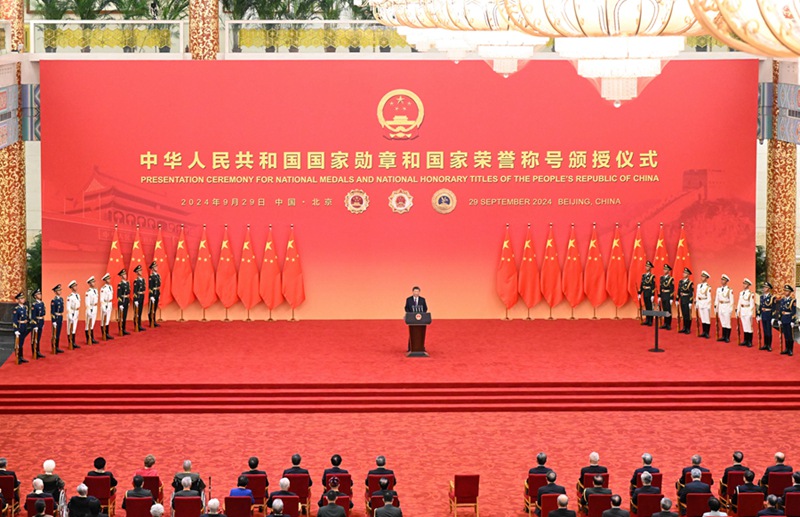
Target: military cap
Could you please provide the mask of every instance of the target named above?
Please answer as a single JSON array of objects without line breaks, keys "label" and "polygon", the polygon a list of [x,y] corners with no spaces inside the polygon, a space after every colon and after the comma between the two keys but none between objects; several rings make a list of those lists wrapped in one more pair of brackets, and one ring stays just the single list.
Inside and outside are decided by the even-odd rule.
[{"label": "military cap", "polygon": [[72,287],[78,284],[76,280],[71,280],[69,284],[68,283],[68,287]]},{"label": "military cap", "polygon": [[704,270],[701,272],[701,276],[705,277],[706,278],[710,278],[710,276],[708,272]]},{"label": "military cap", "polygon": [[749,285],[752,285],[752,282],[747,278],[746,277],[743,281],[743,283],[745,283]]},{"label": "military cap", "polygon": [[653,264],[650,260],[646,261],[646,266],[651,268],[655,266]]},{"label": "military cap", "polygon": [[87,283],[90,283],[95,282],[95,278],[94,276],[90,276],[87,280]]},{"label": "military cap", "polygon": [[666,269],[664,270],[672,271],[672,267],[668,264],[664,264],[663,268]]},{"label": "military cap", "polygon": [[111,278],[110,272],[109,274],[108,272],[103,275],[102,280],[107,280]]},{"label": "military cap", "polygon": [[791,285],[787,284],[784,287],[784,289],[785,291],[794,292],[794,288]]},{"label": "military cap", "polygon": [[158,265],[158,262],[154,260],[149,266],[149,269],[152,269]]},{"label": "military cap", "polygon": [[123,269],[119,271],[118,276],[121,276],[127,273],[126,269]]},{"label": "military cap", "polygon": [[23,292],[19,292],[15,297],[16,300],[24,299],[25,296]]},{"label": "military cap", "polygon": [[727,281],[730,281],[730,279],[726,274],[722,274],[721,278]]},{"label": "military cap", "polygon": [[61,284],[57,284],[56,286],[51,289],[55,292],[61,290],[62,288]]},{"label": "military cap", "polygon": [[141,264],[138,265],[133,269],[134,273],[138,273],[142,271],[142,267]]},{"label": "military cap", "polygon": [[40,288],[36,288],[32,293],[32,296],[34,296],[38,294],[41,294],[42,292]]},{"label": "military cap", "polygon": [[683,271],[685,272],[683,273],[686,273],[690,275],[692,274],[692,272],[689,268],[685,267]]},{"label": "military cap", "polygon": [[773,285],[769,282],[767,281],[762,285],[769,288],[770,289],[774,288],[773,287]]}]

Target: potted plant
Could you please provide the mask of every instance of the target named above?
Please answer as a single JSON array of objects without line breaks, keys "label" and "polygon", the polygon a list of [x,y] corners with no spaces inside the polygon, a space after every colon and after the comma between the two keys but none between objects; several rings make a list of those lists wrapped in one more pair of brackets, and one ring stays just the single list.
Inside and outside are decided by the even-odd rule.
[{"label": "potted plant", "polygon": [[[247,19],[248,14],[253,6],[253,0],[222,0],[223,9],[229,13],[232,20],[243,20]],[[240,24],[232,24],[232,40],[233,38],[232,52],[241,52],[241,50],[239,34],[241,26]]]},{"label": "potted plant", "polygon": [[[281,18],[281,0],[253,0],[252,6],[256,16],[260,20],[275,20]],[[277,31],[275,27],[268,24],[262,25],[265,41],[265,52],[275,52],[277,44]]]},{"label": "potted plant", "polygon": [[[67,0],[38,0],[37,7],[44,20],[59,20],[63,19],[69,7]],[[45,48],[45,52],[51,53],[56,52],[57,44],[57,38],[58,30],[56,26],[46,25],[43,31],[44,42]]]},{"label": "potted plant", "polygon": [[[130,20],[146,18],[150,12],[148,0],[114,0],[114,5],[119,12],[123,20]],[[134,26],[129,24],[123,24],[121,29],[122,33],[123,52],[130,53],[134,52],[136,46],[136,36]]]},{"label": "potted plant", "polygon": [[[316,0],[283,0],[280,10],[282,19],[289,20],[308,20],[317,13],[318,6]],[[301,24],[295,23],[288,26],[289,52],[299,52],[299,40],[302,28]]]},{"label": "potted plant", "polygon": [[[154,18],[160,20],[180,20],[185,18],[189,7],[189,0],[153,0],[154,8]],[[160,52],[165,53],[169,53],[171,49],[171,42],[172,38],[169,25],[157,28],[157,40],[156,44]]]},{"label": "potted plant", "polygon": [[[111,4],[111,0],[70,0],[69,6],[73,13],[81,20],[96,20],[100,18],[106,8]],[[91,52],[91,42],[94,29],[93,24],[82,24],[82,42],[83,46],[80,52]]]},{"label": "potted plant", "polygon": [[[372,9],[366,1],[361,2],[358,0],[347,0],[348,4],[347,4],[352,13],[352,18],[355,20],[374,20]],[[350,41],[349,51],[356,53],[361,51],[361,38],[360,33],[363,33],[363,30],[354,29],[351,34]]]},{"label": "potted plant", "polygon": [[[323,20],[339,20],[344,6],[340,0],[318,0],[317,9]],[[325,24],[323,30],[323,35],[325,52],[336,52],[337,47],[336,36],[336,30],[332,24]]]}]

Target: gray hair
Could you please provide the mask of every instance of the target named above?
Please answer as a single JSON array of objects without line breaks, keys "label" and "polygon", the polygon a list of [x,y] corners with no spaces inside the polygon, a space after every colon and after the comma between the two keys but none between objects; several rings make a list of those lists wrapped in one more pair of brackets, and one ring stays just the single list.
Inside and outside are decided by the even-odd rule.
[{"label": "gray hair", "polygon": [[277,499],[273,501],[272,508],[274,512],[278,513],[282,513],[284,509],[284,504],[282,500],[281,499]]},{"label": "gray hair", "polygon": [[188,489],[190,488],[192,484],[192,480],[190,476],[186,476],[182,478],[181,483],[181,484],[184,489]]},{"label": "gray hair", "polygon": [[775,455],[775,460],[780,463],[784,463],[783,462],[785,459],[785,454],[782,452],[776,452]]},{"label": "gray hair", "polygon": [[219,511],[220,503],[218,499],[214,498],[210,500],[209,501],[207,505],[207,510],[212,511],[210,512],[215,513]]},{"label": "gray hair", "polygon": [[279,485],[280,489],[286,491],[289,489],[290,485],[290,481],[288,478],[284,477],[279,480]]},{"label": "gray hair", "polygon": [[691,471],[691,478],[694,479],[699,479],[702,477],[702,473],[700,469],[696,468],[693,468]]},{"label": "gray hair", "polygon": [[652,481],[652,474],[646,471],[641,474],[641,479],[643,484],[645,485],[649,485]]},{"label": "gray hair", "polygon": [[642,456],[643,463],[649,465],[651,464],[653,459],[652,455],[648,453],[644,453]]},{"label": "gray hair", "polygon": [[78,494],[82,496],[86,496],[88,493],[88,486],[82,483],[78,485],[76,489]]},{"label": "gray hair", "polygon": [[183,469],[186,471],[190,471],[192,466],[192,462],[188,459],[183,461]]},{"label": "gray hair", "polygon": [[558,496],[557,501],[558,506],[563,508],[567,507],[569,500],[568,496],[564,494],[562,494]]},{"label": "gray hair", "polygon": [[672,508],[672,503],[671,499],[665,497],[661,499],[661,507],[663,511],[668,511]]},{"label": "gray hair", "polygon": [[0,458],[0,468],[6,468],[7,466],[7,459],[3,457],[4,458]]},{"label": "gray hair", "polygon": [[47,473],[51,473],[55,470],[56,466],[55,460],[49,459],[43,462],[43,470]]},{"label": "gray hair", "polygon": [[691,460],[693,465],[700,465],[702,461],[702,459],[700,455],[698,454],[696,454],[692,456]]},{"label": "gray hair", "polygon": [[152,517],[161,517],[164,513],[165,510],[163,505],[161,504],[153,504],[150,509],[150,513]]},{"label": "gray hair", "polygon": [[598,463],[600,458],[598,453],[596,452],[591,452],[589,456],[589,459],[590,463]]},{"label": "gray hair", "polygon": [[34,490],[43,490],[44,486],[43,480],[39,478],[35,478],[37,479],[34,479],[32,485]]}]

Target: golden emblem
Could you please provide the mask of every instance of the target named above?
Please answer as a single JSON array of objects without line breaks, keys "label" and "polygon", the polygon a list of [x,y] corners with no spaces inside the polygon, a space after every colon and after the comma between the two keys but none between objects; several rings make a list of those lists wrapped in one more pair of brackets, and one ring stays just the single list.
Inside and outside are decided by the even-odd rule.
[{"label": "golden emblem", "polygon": [[389,197],[389,205],[394,213],[405,213],[409,211],[413,205],[413,198],[409,192],[402,189],[397,189]]},{"label": "golden emblem", "polygon": [[369,197],[363,190],[355,189],[347,193],[344,200],[345,206],[351,213],[358,214],[362,213],[369,207]]},{"label": "golden emblem", "polygon": [[433,194],[432,201],[432,205],[435,211],[442,214],[447,214],[453,211],[456,207],[457,199],[453,191],[448,189],[440,189]]},{"label": "golden emblem", "polygon": [[403,89],[389,91],[380,101],[377,108],[377,116],[382,128],[384,128],[384,137],[391,140],[410,140],[416,138],[419,134],[419,129],[424,119],[424,107],[419,97],[411,91]]}]

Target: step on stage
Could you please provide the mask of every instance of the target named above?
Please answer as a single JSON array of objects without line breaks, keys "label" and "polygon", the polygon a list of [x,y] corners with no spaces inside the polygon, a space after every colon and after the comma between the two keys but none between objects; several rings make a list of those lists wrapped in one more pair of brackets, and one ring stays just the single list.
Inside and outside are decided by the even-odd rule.
[{"label": "step on stage", "polygon": [[426,344],[430,358],[406,358],[408,331],[403,321],[356,321],[246,322],[163,322],[160,328],[89,346],[60,355],[41,360],[18,366],[10,359],[0,369],[0,403],[6,413],[26,414],[37,413],[263,413],[517,411],[590,411],[762,409],[800,410],[800,369],[793,366],[800,358],[780,357],[777,338],[772,353],[714,341],[662,330],[659,335],[664,354],[651,354],[653,331],[633,320],[556,320],[552,321],[440,320],[429,326]]}]

